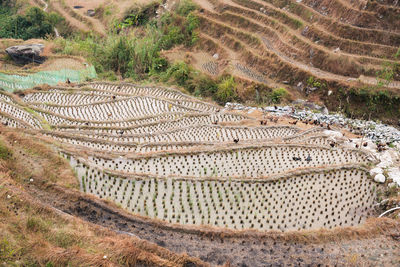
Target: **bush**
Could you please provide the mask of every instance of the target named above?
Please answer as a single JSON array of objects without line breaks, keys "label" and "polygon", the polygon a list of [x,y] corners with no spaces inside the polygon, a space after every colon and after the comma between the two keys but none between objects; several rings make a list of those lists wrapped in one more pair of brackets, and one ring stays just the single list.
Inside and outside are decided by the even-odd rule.
[{"label": "bush", "polygon": [[4,17],[0,20],[0,38],[10,38],[23,39],[25,40],[33,38],[44,38],[48,35],[53,33],[53,27],[63,19],[60,16],[54,13],[49,14],[43,11],[37,7],[30,7],[24,15],[15,14],[11,15],[13,11],[9,11],[8,16]]},{"label": "bush", "polygon": [[106,71],[108,72],[103,72],[98,75],[99,79],[104,80],[113,81],[117,81],[118,79],[114,72],[112,71]]},{"label": "bush", "polygon": [[195,95],[199,96],[203,96],[207,97],[215,95],[218,89],[218,86],[216,82],[207,76],[203,75],[196,75],[196,77],[193,77],[193,81],[192,82],[193,86],[193,90],[190,92],[194,92]]},{"label": "bush", "polygon": [[377,71],[376,76],[377,74],[377,81],[378,87],[386,86],[390,84],[394,79],[396,72],[396,64],[393,64],[389,62],[384,62],[381,70]]},{"label": "bush", "polygon": [[159,73],[165,71],[168,67],[168,61],[164,58],[158,57],[160,58],[156,58],[153,60],[152,69],[152,73]]},{"label": "bush", "polygon": [[216,101],[217,101],[221,104],[235,100],[236,96],[236,84],[233,77],[231,76],[225,78],[218,84],[218,88],[216,93],[215,96]]},{"label": "bush", "polygon": [[12,155],[10,150],[0,141],[0,159],[5,160],[9,159],[11,156]]},{"label": "bush", "polygon": [[171,78],[173,78],[176,83],[181,86],[185,87],[186,85],[186,81],[188,80],[189,76],[190,70],[187,64],[183,62],[177,62],[168,69],[165,77],[164,80],[168,80]]},{"label": "bush", "polygon": [[197,16],[192,13],[190,13],[187,17],[187,19],[185,25],[185,30],[186,36],[185,40],[186,40],[185,44],[188,46],[191,46],[195,44],[199,38],[196,30],[199,26],[199,20]]},{"label": "bush", "polygon": [[116,39],[110,39],[108,44],[104,50],[104,62],[108,68],[124,76],[128,71],[129,64],[132,58],[132,52],[131,54],[132,49],[131,45],[128,39],[124,36]]},{"label": "bush", "polygon": [[286,89],[284,88],[277,88],[272,91],[270,96],[271,100],[272,103],[276,103],[277,104],[281,103],[282,99],[287,97],[289,95]]},{"label": "bush", "polygon": [[186,16],[191,12],[197,9],[197,7],[192,1],[188,0],[181,0],[176,10],[177,14],[181,15],[182,16]]},{"label": "bush", "polygon": [[116,25],[117,31],[119,31],[125,28],[135,26],[144,25],[149,22],[151,18],[156,16],[156,11],[160,5],[159,2],[152,2],[144,6],[139,6],[135,7],[129,11],[129,13],[124,19],[124,20]]},{"label": "bush", "polygon": [[174,45],[183,43],[183,41],[185,38],[184,34],[182,32],[181,28],[177,26],[169,26],[167,29],[166,33],[162,36],[161,41],[161,45],[160,43],[161,48],[167,50],[173,47]]}]

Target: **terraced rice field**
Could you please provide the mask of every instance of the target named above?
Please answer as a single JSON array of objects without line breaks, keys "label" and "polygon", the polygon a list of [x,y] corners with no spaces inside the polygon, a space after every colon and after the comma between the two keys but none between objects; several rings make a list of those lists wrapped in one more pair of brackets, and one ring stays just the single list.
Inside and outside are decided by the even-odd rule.
[{"label": "terraced rice field", "polygon": [[[233,67],[239,69],[240,76],[259,82],[263,82],[270,79],[288,83],[295,86],[300,82],[305,82],[308,77],[312,76],[324,82],[336,81],[345,84],[360,82],[365,85],[373,85],[377,82],[375,78],[377,71],[381,70],[384,62],[396,62],[395,56],[400,44],[400,37],[399,8],[376,1],[351,1],[335,0],[331,1],[293,0],[278,1],[274,0],[227,0],[223,1],[209,0],[197,0],[196,2],[203,8],[199,13],[201,25],[201,38],[209,43],[214,43],[209,47],[203,47],[208,50],[213,48],[228,56],[219,60],[230,60]],[[400,82],[395,80],[387,87],[400,88]]]},{"label": "terraced rice field", "polygon": [[362,149],[349,149],[341,146],[331,147],[329,138],[322,127],[303,129],[293,125],[262,125],[254,118],[237,113],[231,113],[218,106],[204,102],[172,89],[137,86],[129,84],[89,83],[74,87],[60,87],[47,90],[30,90],[19,96],[4,93],[0,93],[1,120],[6,126],[28,129],[30,133],[55,143],[58,150],[67,159],[75,170],[83,192],[114,201],[129,212],[174,223],[192,225],[207,225],[232,229],[289,230],[328,228],[357,225],[365,221],[373,212],[372,206],[376,198],[377,186],[369,176],[366,167],[375,163],[374,157]]}]

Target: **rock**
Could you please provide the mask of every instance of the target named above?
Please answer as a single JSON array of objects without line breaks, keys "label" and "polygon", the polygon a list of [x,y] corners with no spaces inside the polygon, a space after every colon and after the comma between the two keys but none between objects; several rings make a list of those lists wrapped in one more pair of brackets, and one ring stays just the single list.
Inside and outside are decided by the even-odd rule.
[{"label": "rock", "polygon": [[213,56],[214,59],[218,59],[219,58],[219,54],[217,53],[216,52]]},{"label": "rock", "polygon": [[398,185],[396,186],[400,186],[400,169],[397,167],[392,167],[394,168],[390,168],[388,172],[388,178],[394,180],[392,181]]},{"label": "rock", "polygon": [[314,103],[310,102],[306,102],[305,104],[304,102],[304,106],[310,108],[312,110],[320,110],[322,107]]},{"label": "rock", "polygon": [[329,114],[329,111],[325,106],[320,109],[321,113],[326,115]]},{"label": "rock", "polygon": [[306,36],[309,30],[309,27],[307,26],[302,30],[301,34],[304,36]]},{"label": "rock", "polygon": [[375,183],[376,182],[383,183],[386,181],[386,177],[382,174],[377,174],[374,178]]},{"label": "rock", "polygon": [[380,168],[374,168],[370,170],[370,174],[373,178],[374,177],[378,174],[382,174],[383,172],[384,171]]},{"label": "rock", "polygon": [[335,139],[338,138],[344,137],[342,136],[344,135],[340,132],[332,130],[324,130],[323,132],[324,134],[329,136]]},{"label": "rock", "polygon": [[87,11],[87,15],[91,17],[94,17],[95,15],[95,11],[92,9],[88,9]]},{"label": "rock", "polygon": [[[304,87],[303,83],[301,82],[300,81],[297,85],[297,89],[301,91],[303,91]],[[400,120],[399,123],[400,125]]]},{"label": "rock", "polygon": [[14,46],[10,47],[5,50],[8,55],[18,64],[26,64],[34,62],[37,63],[41,64],[45,61],[45,57],[39,55],[43,52],[44,46],[43,44],[30,44],[28,45],[22,45]]},{"label": "rock", "polygon": [[329,90],[328,92],[328,96],[329,96],[333,93],[332,90]]}]

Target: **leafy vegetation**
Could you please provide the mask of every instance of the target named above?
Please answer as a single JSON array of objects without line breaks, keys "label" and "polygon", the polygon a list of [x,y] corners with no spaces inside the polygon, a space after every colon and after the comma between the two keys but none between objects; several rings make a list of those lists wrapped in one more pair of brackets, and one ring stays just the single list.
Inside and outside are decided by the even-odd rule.
[{"label": "leafy vegetation", "polygon": [[150,21],[150,19],[156,15],[156,11],[159,6],[159,2],[152,2],[144,6],[137,6],[132,9],[128,12],[128,14],[121,22],[117,22],[116,28],[118,32],[119,31],[129,27],[136,26],[144,25]]},{"label": "leafy vegetation", "polygon": [[0,38],[10,38],[23,39],[25,40],[33,38],[44,38],[53,33],[54,26],[63,20],[60,16],[55,13],[47,13],[36,7],[32,7],[28,9],[22,14],[17,14],[17,11],[22,8],[16,1],[2,1],[0,5]]},{"label": "leafy vegetation", "polygon": [[271,93],[270,98],[273,104],[274,103],[279,104],[285,98],[289,95],[288,91],[284,88],[275,88],[277,89],[273,89]]},{"label": "leafy vegetation", "polygon": [[[382,69],[376,72],[377,79],[377,86],[380,87],[386,86],[390,84],[394,79],[396,75],[400,74],[400,64],[397,63],[385,62],[382,65]],[[397,53],[395,54],[396,58],[398,57]]]},{"label": "leafy vegetation", "polygon": [[391,92],[384,89],[380,89],[375,87],[366,87],[362,88],[351,88],[347,90],[340,90],[339,94],[340,99],[346,99],[346,102],[342,102],[343,106],[343,110],[345,114],[349,117],[360,117],[366,119],[370,119],[371,117],[386,118],[398,118],[400,115],[400,111],[398,107],[400,106],[400,98]]},{"label": "leafy vegetation", "polygon": [[[123,78],[131,78],[135,80],[139,80],[150,79],[157,80],[162,76],[173,76],[181,87],[185,82],[188,71],[183,69],[184,66],[169,66],[168,61],[161,56],[161,51],[170,49],[176,45],[182,45],[191,46],[196,42],[197,38],[196,30],[199,23],[197,18],[191,11],[193,10],[192,5],[187,2],[177,7],[181,14],[187,14],[185,17],[173,12],[163,14],[160,18],[150,18],[154,10],[154,5],[150,5],[139,9],[129,16],[116,26],[117,31],[109,34],[107,38],[100,38],[96,36],[90,36],[83,38],[79,36],[65,40],[56,40],[58,47],[58,52],[70,55],[80,55],[88,58],[94,65],[98,73],[107,73],[106,76],[111,76],[110,71],[114,72]],[[119,32],[121,29],[125,29],[123,33]],[[183,70],[183,74],[178,72]],[[186,3],[189,7],[185,7]]]},{"label": "leafy vegetation", "polygon": [[395,55],[395,57],[397,60],[400,56],[400,47],[399,47]]},{"label": "leafy vegetation", "polygon": [[237,86],[232,76],[231,76],[224,78],[218,85],[218,89],[216,93],[216,99],[219,103],[223,104],[227,102],[235,100],[236,96],[236,88]]},{"label": "leafy vegetation", "polygon": [[3,144],[4,143],[0,141],[0,159],[5,160],[10,158],[11,156],[11,151],[9,151],[9,149]]},{"label": "leafy vegetation", "polygon": [[16,248],[15,247],[5,236],[1,241],[0,239],[0,261],[6,263],[17,257],[20,252],[20,250]]},{"label": "leafy vegetation", "polygon": [[314,87],[320,89],[325,89],[327,88],[327,84],[320,81],[316,79],[312,76],[310,76],[307,80],[308,87],[309,86]]}]

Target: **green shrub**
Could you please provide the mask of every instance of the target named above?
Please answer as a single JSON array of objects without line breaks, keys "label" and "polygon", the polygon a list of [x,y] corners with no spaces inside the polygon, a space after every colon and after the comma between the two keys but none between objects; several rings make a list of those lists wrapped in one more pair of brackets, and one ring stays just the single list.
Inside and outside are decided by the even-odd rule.
[{"label": "green shrub", "polygon": [[109,39],[109,43],[107,45],[104,50],[103,59],[104,57],[104,62],[108,68],[124,76],[128,71],[129,64],[132,57],[132,47],[130,41],[124,36],[113,39]]},{"label": "green shrub", "polygon": [[112,71],[105,71],[107,72],[103,72],[98,75],[98,78],[102,80],[115,81],[119,80],[118,79],[114,72]]},{"label": "green shrub", "polygon": [[177,14],[181,15],[182,16],[186,16],[191,12],[197,9],[197,6],[190,0],[181,0],[178,5],[177,9],[176,10]]},{"label": "green shrub", "polygon": [[155,73],[159,73],[165,71],[168,67],[168,61],[164,58],[158,57],[153,60],[152,67],[152,72]]},{"label": "green shrub", "polygon": [[236,96],[236,84],[233,77],[231,76],[225,78],[218,84],[218,88],[217,91],[215,95],[215,99],[221,104],[235,100]]},{"label": "green shrub", "polygon": [[157,10],[159,6],[159,2],[155,1],[148,4],[144,6],[137,6],[131,9],[125,17],[122,22],[119,22],[116,26],[116,27],[118,31],[126,28],[135,26],[144,25],[150,21],[152,17],[156,17],[156,10]]},{"label": "green shrub", "polygon": [[10,158],[12,154],[10,150],[3,144],[4,143],[0,141],[0,159],[5,160],[6,160]]},{"label": "green shrub", "polygon": [[270,96],[272,103],[276,103],[277,104],[281,103],[282,99],[288,96],[289,95],[286,89],[284,88],[277,88],[272,91]]},{"label": "green shrub", "polygon": [[190,92],[194,92],[195,95],[200,96],[204,96],[206,97],[215,95],[218,89],[218,86],[216,82],[207,76],[203,75],[196,75],[196,77],[193,77],[192,82],[193,86],[193,90]]},{"label": "green shrub", "polygon": [[377,74],[377,81],[378,87],[386,86],[387,85],[391,83],[394,79],[396,71],[396,65],[389,62],[384,62],[381,70],[377,71],[376,76]]},{"label": "green shrub", "polygon": [[190,70],[187,64],[183,62],[178,62],[174,64],[167,70],[166,76],[166,80],[167,79],[173,78],[176,83],[181,86],[185,87],[187,81],[189,77]]},{"label": "green shrub", "polygon": [[[31,7],[23,14],[14,14],[15,10],[10,8],[6,14],[1,14],[2,18],[0,21],[0,38],[14,38],[27,40],[33,38],[44,38],[48,35],[53,33],[53,29],[55,25],[62,21],[61,17],[55,13],[48,14],[37,7]],[[1,4],[1,9],[7,9],[5,7]]]},{"label": "green shrub", "polygon": [[169,26],[167,30],[165,35],[162,36],[161,41],[161,48],[167,50],[173,47],[174,45],[183,43],[183,42],[185,38],[184,34],[182,32],[181,28],[177,26]]},{"label": "green shrub", "polygon": [[191,46],[195,44],[199,38],[196,30],[199,26],[199,20],[197,16],[192,13],[189,13],[186,20],[185,27],[186,39],[185,37],[186,42],[184,43],[188,46]]},{"label": "green shrub", "polygon": [[323,83],[311,76],[307,79],[307,84],[310,86],[315,87],[320,89],[325,88],[327,88],[327,84],[325,83]]}]

